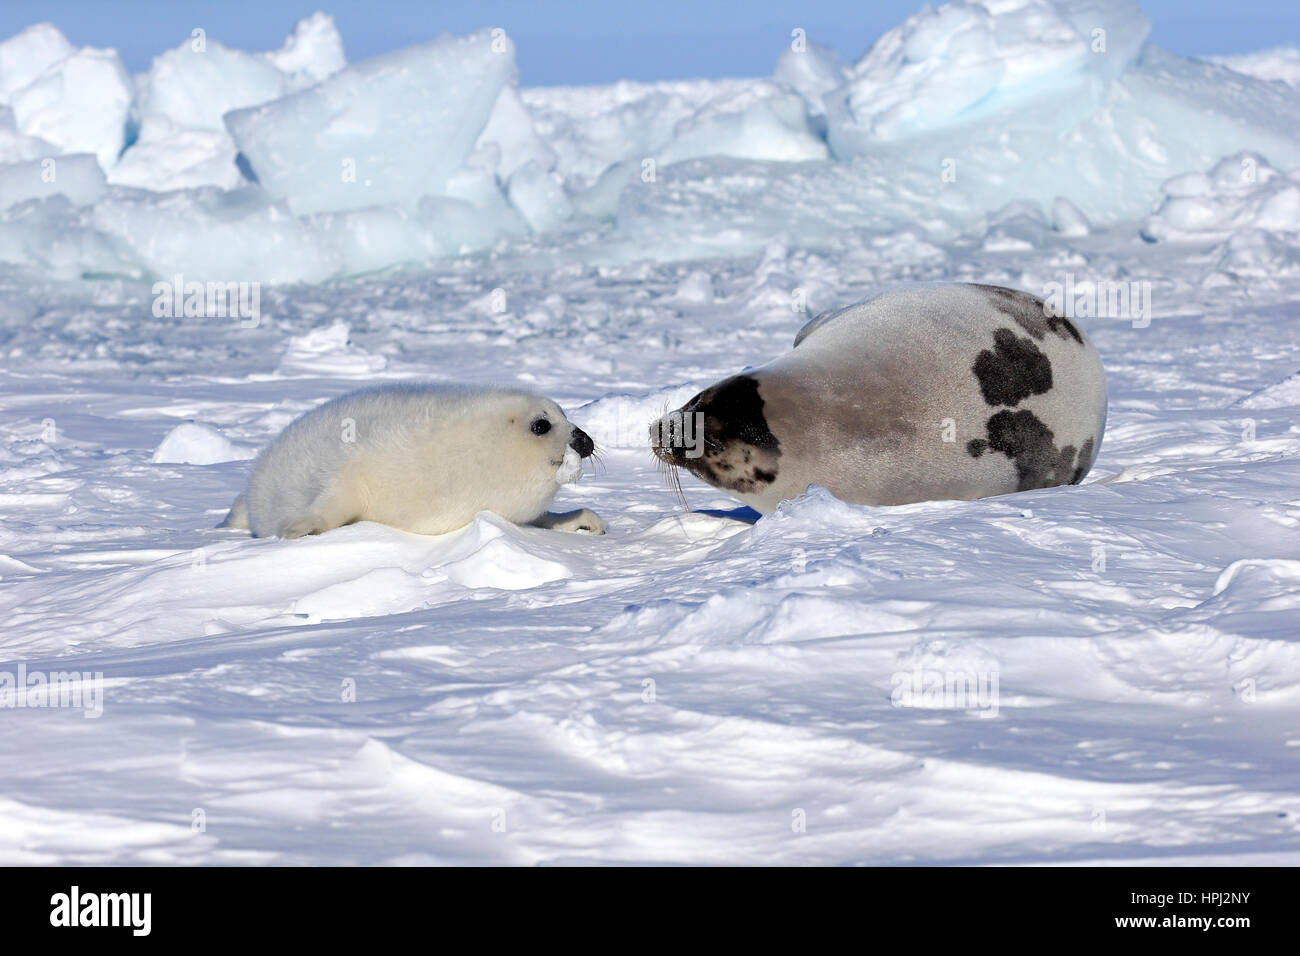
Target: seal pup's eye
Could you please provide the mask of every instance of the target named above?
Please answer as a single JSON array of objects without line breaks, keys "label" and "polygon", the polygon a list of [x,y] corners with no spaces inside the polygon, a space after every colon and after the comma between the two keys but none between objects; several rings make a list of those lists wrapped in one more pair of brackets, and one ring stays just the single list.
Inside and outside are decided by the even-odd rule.
[{"label": "seal pup's eye", "polygon": [[534,434],[539,436],[547,434],[551,429],[551,424],[546,418],[540,418],[533,421],[531,425],[531,430]]}]

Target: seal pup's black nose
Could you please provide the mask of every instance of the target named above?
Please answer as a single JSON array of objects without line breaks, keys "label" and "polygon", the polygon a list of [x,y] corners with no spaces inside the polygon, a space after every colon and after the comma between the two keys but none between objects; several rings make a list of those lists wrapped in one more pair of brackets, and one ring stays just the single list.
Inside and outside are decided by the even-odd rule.
[{"label": "seal pup's black nose", "polygon": [[575,450],[581,458],[586,458],[590,456],[594,450],[594,442],[585,432],[575,426],[572,430],[569,446]]}]

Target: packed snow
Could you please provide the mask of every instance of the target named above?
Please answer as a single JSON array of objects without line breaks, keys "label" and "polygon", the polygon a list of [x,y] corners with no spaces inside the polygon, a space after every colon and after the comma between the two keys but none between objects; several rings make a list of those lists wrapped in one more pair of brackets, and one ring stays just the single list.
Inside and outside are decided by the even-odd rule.
[{"label": "packed snow", "polygon": [[[0,861],[7,864],[748,863],[1300,863],[1300,105],[1293,47],[1199,62],[1146,44],[1149,21],[1126,0],[986,0],[923,8],[850,63],[793,24],[768,78],[539,89],[519,85],[512,39],[494,26],[353,63],[328,15],[303,20],[277,51],[238,51],[197,30],[132,78],[113,50],[76,47],[47,23],[0,42],[0,743],[9,773],[0,794]],[[1111,410],[1098,461],[1083,484],[988,499],[873,508],[844,504],[817,487],[762,518],[686,475],[680,504],[647,447],[647,423],[719,378],[783,354],[811,315],[911,281],[985,281],[1061,298],[1105,361]],[[260,450],[302,411],[367,383],[407,379],[527,386],[556,399],[601,453],[595,472],[566,458],[556,510],[591,508],[609,524],[603,537],[517,526],[484,512],[465,530],[430,538],[364,522],[288,542],[217,528]]]},{"label": "packed snow", "polygon": [[1282,81],[1293,87],[1300,87],[1300,46],[1283,46],[1265,50],[1244,54],[1207,57],[1210,61],[1224,65],[1237,72],[1261,79]]}]

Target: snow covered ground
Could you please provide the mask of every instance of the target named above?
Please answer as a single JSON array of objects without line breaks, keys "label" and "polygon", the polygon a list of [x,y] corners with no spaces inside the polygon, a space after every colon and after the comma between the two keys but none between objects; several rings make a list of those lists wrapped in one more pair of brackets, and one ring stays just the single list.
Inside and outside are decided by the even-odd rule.
[{"label": "snow covered ground", "polygon": [[[0,863],[1300,863],[1300,108],[1291,49],[1203,64],[1143,46],[1145,22],[1130,3],[949,5],[918,14],[848,67],[814,44],[783,54],[771,79],[518,90],[509,40],[490,31],[346,67],[329,18],[306,20],[279,52],[260,54],[185,44],[133,79],[105,51],[76,51],[45,27],[0,44],[0,728]],[[645,423],[719,377],[783,353],[809,313],[855,301],[894,282],[996,282],[1040,294],[1067,285],[1107,368],[1111,412],[1097,464],[1084,484],[977,501],[871,508],[845,505],[816,490],[763,519],[689,477],[682,510],[644,445]],[[602,448],[604,466],[561,493],[556,508],[592,507],[610,523],[604,538],[516,527],[485,514],[463,532],[426,538],[367,523],[288,542],[213,528],[243,485],[250,456],[302,410],[365,383],[405,378],[527,385],[556,399]],[[256,284],[251,317],[158,305],[172,278]],[[4,694],[9,675],[102,674],[101,696],[56,709]],[[1135,294],[1121,315],[1106,307],[1106,284]],[[928,688],[968,680],[970,694],[931,698]]]}]

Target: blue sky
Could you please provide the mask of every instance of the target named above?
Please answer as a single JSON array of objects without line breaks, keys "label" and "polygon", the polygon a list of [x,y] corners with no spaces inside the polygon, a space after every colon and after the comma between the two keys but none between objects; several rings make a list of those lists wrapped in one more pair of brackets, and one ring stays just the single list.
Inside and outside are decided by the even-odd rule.
[{"label": "blue sky", "polygon": [[[466,33],[483,26],[503,26],[516,41],[522,84],[606,83],[620,78],[650,80],[693,77],[760,76],[769,74],[793,27],[803,27],[812,39],[836,47],[847,62],[857,58],[880,34],[920,7],[922,0],[567,0],[558,3],[544,0],[170,0],[4,0],[0,5],[0,37],[7,37],[38,19],[52,20],[76,44],[116,47],[132,72],[145,71],[152,56],[181,42],[195,26],[229,46],[256,50],[276,48],[296,20],[320,9],[335,15],[350,62],[445,33]],[[1240,52],[1281,44],[1300,44],[1300,3],[1291,0],[1147,0],[1140,4],[1154,24],[1150,41],[1185,55]]]}]

